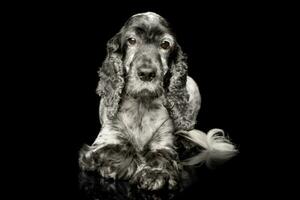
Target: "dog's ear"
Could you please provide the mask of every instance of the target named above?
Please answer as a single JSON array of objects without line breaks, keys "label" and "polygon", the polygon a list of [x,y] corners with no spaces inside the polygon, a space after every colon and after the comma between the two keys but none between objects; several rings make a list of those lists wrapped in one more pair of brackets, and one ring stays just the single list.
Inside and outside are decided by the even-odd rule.
[{"label": "dog's ear", "polygon": [[188,130],[193,129],[194,125],[194,121],[192,119],[192,112],[190,109],[188,104],[189,100],[189,95],[186,87],[187,77],[187,70],[188,68],[186,60],[187,58],[182,51],[180,46],[177,43],[176,45],[172,53],[171,53],[169,62],[170,68],[169,72],[165,76],[166,81],[164,82],[166,89],[166,100],[165,104],[169,111],[170,115],[174,122],[175,128],[177,130]]},{"label": "dog's ear", "polygon": [[98,72],[100,80],[99,79],[97,90],[97,94],[103,98],[106,109],[107,117],[111,119],[115,117],[118,110],[121,97],[124,86],[124,74],[121,49],[120,39],[121,33],[117,33],[116,35],[107,42],[107,56]]}]

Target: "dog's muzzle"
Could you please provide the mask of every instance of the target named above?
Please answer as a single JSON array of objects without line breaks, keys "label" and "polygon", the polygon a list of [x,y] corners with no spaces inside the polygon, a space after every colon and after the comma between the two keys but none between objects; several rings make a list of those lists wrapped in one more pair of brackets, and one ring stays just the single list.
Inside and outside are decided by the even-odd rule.
[{"label": "dog's muzzle", "polygon": [[156,76],[157,71],[155,67],[149,66],[142,66],[137,69],[137,74],[140,79],[141,80],[145,82],[150,81],[152,81]]}]

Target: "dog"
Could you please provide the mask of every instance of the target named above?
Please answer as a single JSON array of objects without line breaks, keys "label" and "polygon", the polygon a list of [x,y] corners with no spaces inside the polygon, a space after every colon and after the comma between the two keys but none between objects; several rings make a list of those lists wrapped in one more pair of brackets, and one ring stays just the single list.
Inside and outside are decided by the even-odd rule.
[{"label": "dog", "polygon": [[[107,56],[99,70],[99,83],[96,91],[101,98],[99,111],[102,128],[92,146],[84,145],[80,151],[79,160],[80,168],[84,171],[95,171],[105,178],[128,180],[142,189],[154,191],[164,188],[172,189],[176,188],[180,180],[180,172],[184,164],[192,165],[209,161],[209,156],[228,158],[234,155],[237,151],[234,145],[224,135],[223,130],[213,129],[206,134],[194,128],[201,101],[200,93],[196,83],[187,73],[188,68],[185,55],[178,43],[167,21],[157,13],[147,12],[134,15],[130,17],[118,33],[107,42]],[[177,144],[185,139],[189,142],[180,143],[186,145],[193,144],[203,148],[200,154],[182,162],[179,158]]]}]

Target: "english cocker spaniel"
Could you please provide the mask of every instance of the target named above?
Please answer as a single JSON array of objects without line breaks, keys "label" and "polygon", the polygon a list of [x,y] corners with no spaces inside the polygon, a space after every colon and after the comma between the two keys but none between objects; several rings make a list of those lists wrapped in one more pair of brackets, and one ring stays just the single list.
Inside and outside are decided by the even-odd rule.
[{"label": "english cocker spaniel", "polygon": [[[224,135],[221,129],[213,129],[206,134],[198,130],[193,129],[195,125],[198,112],[200,108],[200,95],[198,87],[194,80],[186,74],[188,69],[186,58],[179,45],[166,20],[154,12],[147,12],[134,15],[129,19],[117,34],[107,42],[107,55],[99,72],[100,79],[98,84],[97,91],[101,98],[99,111],[102,128],[97,138],[91,146],[86,145],[80,150],[79,163],[82,170],[95,171],[105,178],[120,179],[128,180],[132,183],[137,184],[139,188],[150,190],[156,190],[166,188],[175,189],[179,181],[180,173],[183,164],[197,164],[208,160],[213,154],[217,157],[230,157],[236,152],[236,148]],[[193,143],[203,148],[201,153],[187,160],[180,161],[177,150],[177,140],[185,140],[190,141],[182,144]]]}]

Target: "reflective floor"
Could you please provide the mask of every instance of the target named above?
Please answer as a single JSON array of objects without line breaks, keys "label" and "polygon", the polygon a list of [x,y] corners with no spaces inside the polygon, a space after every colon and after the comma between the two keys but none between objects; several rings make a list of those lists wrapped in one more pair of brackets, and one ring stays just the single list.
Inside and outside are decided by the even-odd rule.
[{"label": "reflective floor", "polygon": [[194,182],[196,177],[195,174],[195,169],[191,168],[183,170],[182,177],[182,181],[180,186],[181,187],[174,191],[164,190],[154,192],[150,192],[137,189],[135,186],[130,184],[126,181],[116,181],[104,179],[92,173],[88,173],[80,172],[79,175],[79,186],[83,196],[87,199],[92,200],[102,199],[111,200],[136,199],[151,199],[155,200],[162,199],[174,199],[177,195],[179,193],[189,186]]},{"label": "reflective floor", "polygon": [[104,179],[93,173],[89,173],[79,172],[79,188],[81,196],[81,199],[92,200],[140,200],[141,199],[152,200],[187,199],[201,199],[206,196],[218,196],[226,191],[230,191],[230,189],[239,187],[239,180],[242,178],[237,170],[239,163],[239,158],[235,158],[217,166],[213,169],[208,169],[205,165],[196,167],[184,167],[181,177],[180,187],[175,191],[164,190],[153,192],[146,191],[137,189],[135,186],[130,184],[126,181],[116,181]]}]

